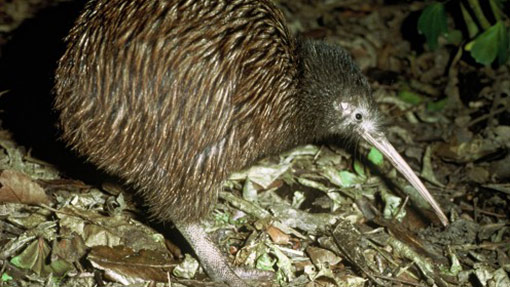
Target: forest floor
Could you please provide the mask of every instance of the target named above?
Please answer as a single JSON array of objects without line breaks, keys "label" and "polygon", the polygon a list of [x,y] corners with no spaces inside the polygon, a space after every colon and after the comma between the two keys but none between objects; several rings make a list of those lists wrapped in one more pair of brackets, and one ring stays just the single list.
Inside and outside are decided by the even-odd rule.
[{"label": "forest floor", "polygon": [[[349,51],[371,83],[375,99],[389,124],[386,131],[388,138],[425,183],[448,217],[450,224],[445,228],[407,181],[384,159],[366,143],[344,150],[341,141],[300,147],[262,160],[252,167],[231,176],[214,211],[204,223],[234,264],[276,271],[274,286],[452,286],[510,286],[510,64],[486,66],[478,64],[464,48],[466,41],[455,44],[440,37],[438,48],[431,51],[417,27],[418,19],[427,3],[414,1],[334,0],[281,0],[276,3],[283,10],[292,33],[337,44]],[[64,147],[59,141],[52,109],[52,74],[62,49],[62,40],[84,1],[4,0],[0,5],[0,220],[0,286],[206,286],[215,286],[202,271],[187,245],[174,228],[149,221],[138,198],[112,178],[100,172]],[[462,30],[456,23],[449,21],[449,28]]]}]

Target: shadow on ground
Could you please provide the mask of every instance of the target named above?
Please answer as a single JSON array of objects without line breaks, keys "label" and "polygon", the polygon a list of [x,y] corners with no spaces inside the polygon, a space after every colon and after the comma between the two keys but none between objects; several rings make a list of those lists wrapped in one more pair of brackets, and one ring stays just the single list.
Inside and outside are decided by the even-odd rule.
[{"label": "shadow on ground", "polygon": [[64,39],[84,4],[83,0],[60,3],[40,11],[33,18],[26,20],[12,34],[6,45],[2,47],[0,63],[0,91],[8,91],[0,97],[0,104],[2,127],[10,132],[17,143],[31,150],[33,156],[57,166],[69,176],[85,180],[89,183],[98,183],[100,175],[93,166],[86,164],[58,140],[57,115],[52,109],[54,74],[58,60],[64,50]]}]

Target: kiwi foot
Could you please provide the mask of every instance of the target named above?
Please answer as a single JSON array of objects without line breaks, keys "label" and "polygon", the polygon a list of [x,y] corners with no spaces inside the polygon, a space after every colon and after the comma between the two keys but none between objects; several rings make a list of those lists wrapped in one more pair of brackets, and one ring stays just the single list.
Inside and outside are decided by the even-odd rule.
[{"label": "kiwi foot", "polygon": [[216,282],[222,282],[231,287],[247,287],[252,286],[247,282],[254,280],[261,280],[270,281],[274,274],[271,272],[252,269],[248,269],[240,267],[234,268],[230,267],[225,256],[220,251],[216,245],[208,236],[204,229],[197,223],[180,224],[175,223],[179,230],[187,240],[195,252],[199,259],[202,266],[208,275]]}]

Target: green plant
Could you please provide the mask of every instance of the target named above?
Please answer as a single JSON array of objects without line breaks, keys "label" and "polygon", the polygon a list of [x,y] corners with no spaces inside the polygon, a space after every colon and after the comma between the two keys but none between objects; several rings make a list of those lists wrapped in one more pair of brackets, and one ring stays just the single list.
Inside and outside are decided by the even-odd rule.
[{"label": "green plant", "polygon": [[[467,41],[462,41],[462,34],[457,30],[450,30],[448,26],[448,13],[444,2],[435,2],[427,6],[422,12],[418,21],[418,31],[423,34],[426,38],[429,48],[433,50],[439,46],[438,40],[439,36],[443,36],[451,43],[459,43],[464,42],[463,48],[471,54],[475,61],[484,65],[489,65],[496,61],[500,65],[504,64],[508,60],[510,53],[510,44],[509,11],[504,11],[505,4],[510,0],[448,0],[453,7],[460,9],[461,17],[464,22],[468,37]],[[489,9],[483,9],[480,1],[488,1],[488,5]],[[488,12],[491,17],[487,17]]]}]

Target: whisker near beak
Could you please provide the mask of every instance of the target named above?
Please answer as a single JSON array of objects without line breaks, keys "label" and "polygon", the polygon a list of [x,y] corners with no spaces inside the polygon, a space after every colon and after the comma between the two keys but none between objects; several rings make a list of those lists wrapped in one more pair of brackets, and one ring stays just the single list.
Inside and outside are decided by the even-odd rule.
[{"label": "whisker near beak", "polygon": [[361,135],[364,139],[374,146],[386,156],[392,164],[411,184],[419,193],[432,207],[438,217],[443,225],[446,226],[450,223],[449,222],[446,216],[441,209],[439,205],[435,200],[421,181],[416,175],[404,159],[400,155],[384,135],[373,136],[367,132],[363,132]]}]

